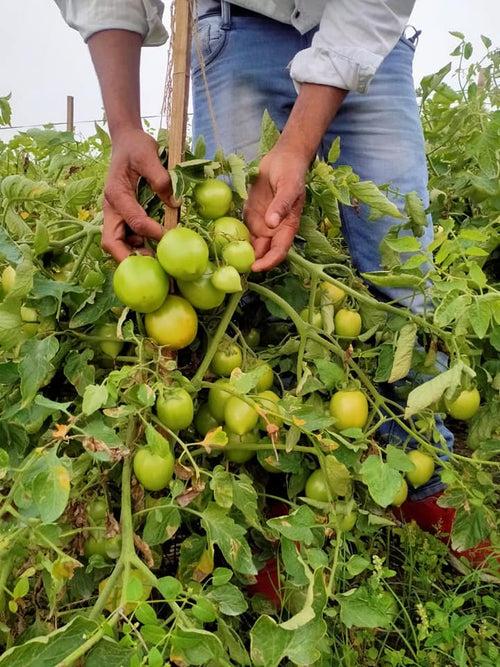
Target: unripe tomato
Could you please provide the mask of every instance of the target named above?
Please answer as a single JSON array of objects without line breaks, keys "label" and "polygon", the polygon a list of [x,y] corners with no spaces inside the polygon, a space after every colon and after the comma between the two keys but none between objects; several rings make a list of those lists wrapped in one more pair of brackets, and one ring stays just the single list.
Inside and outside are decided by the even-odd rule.
[{"label": "unripe tomato", "polygon": [[24,305],[20,307],[20,313],[22,321],[28,323],[35,323],[39,322],[39,315],[37,311],[33,308]]},{"label": "unripe tomato", "polygon": [[260,345],[261,335],[259,330],[255,328],[252,328],[243,334],[245,340],[247,344],[250,348],[254,349]]},{"label": "unripe tomato", "polygon": [[236,396],[231,396],[227,401],[224,410],[224,420],[229,430],[238,435],[243,435],[254,429],[258,421],[258,414],[254,408],[242,399]]},{"label": "unripe tomato", "polygon": [[123,341],[116,340],[117,336],[116,324],[111,323],[105,323],[98,327],[95,333],[96,336],[103,338],[108,338],[113,340],[103,340],[99,341],[99,347],[103,353],[112,358],[116,358],[120,353],[124,345]]},{"label": "unripe tomato", "polygon": [[171,452],[166,456],[161,456],[155,453],[147,446],[143,446],[135,453],[133,461],[133,467],[135,476],[145,489],[151,491],[158,491],[167,487],[173,475],[175,459]]},{"label": "unripe tomato", "polygon": [[234,369],[242,366],[242,355],[241,348],[236,343],[228,341],[223,341],[216,350],[211,363],[211,367],[214,373],[220,377],[229,377]]},{"label": "unripe tomato", "polygon": [[[312,315],[312,319],[310,323],[317,328],[322,328],[322,316],[320,311],[315,309]],[[310,308],[306,307],[300,311],[300,316],[304,321],[309,322],[309,309]]]},{"label": "unripe tomato", "polygon": [[362,391],[358,390],[340,390],[332,395],[330,402],[330,414],[335,420],[335,428],[341,431],[350,428],[363,428],[367,422],[368,418],[368,403],[366,397]]},{"label": "unripe tomato", "polygon": [[87,509],[88,514],[90,519],[95,523],[102,523],[107,516],[108,510],[106,499],[102,497],[97,497],[91,501]]},{"label": "unripe tomato", "polygon": [[16,277],[16,270],[11,266],[9,265],[4,268],[1,278],[1,283],[4,294],[7,295],[11,291],[14,286]]},{"label": "unripe tomato", "polygon": [[445,400],[445,403],[448,414],[455,419],[466,421],[470,419],[478,412],[481,398],[477,387],[469,390],[462,390],[456,399],[452,401]]},{"label": "unripe tomato", "polygon": [[[125,615],[131,615],[138,605],[142,602],[148,599],[151,593],[152,587],[149,580],[143,572],[135,569],[130,569],[130,577],[138,581],[142,584],[140,593],[137,594],[136,599],[127,601],[124,608]],[[123,580],[123,576],[119,575],[116,586],[112,589],[104,607],[107,611],[112,612],[116,610],[119,606],[122,592]],[[99,593],[102,593],[106,586],[108,579],[107,577],[99,583]],[[133,586],[131,590],[136,591],[136,586]]]},{"label": "unripe tomato", "polygon": [[194,187],[193,194],[200,216],[205,219],[214,219],[225,215],[228,211],[232,202],[232,192],[230,187],[225,182],[218,179],[208,179]]},{"label": "unripe tomato", "polygon": [[237,270],[232,266],[222,266],[214,272],[211,279],[212,283],[216,289],[223,291],[225,293],[236,293],[242,291],[241,279]]},{"label": "unripe tomato", "polygon": [[362,325],[361,315],[358,312],[344,308],[341,308],[335,315],[334,319],[335,331],[338,336],[352,338],[357,336],[361,333]]},{"label": "unripe tomato", "polygon": [[106,558],[115,559],[119,557],[121,550],[121,536],[119,535],[107,538],[104,534],[97,536],[90,536],[86,541],[84,545],[84,552],[86,557],[89,558],[93,555],[99,555],[106,559]]},{"label": "unripe tomato", "polygon": [[[305,485],[305,496],[310,499],[320,502],[329,502],[329,491],[327,479],[322,469],[319,468],[314,471],[311,474],[308,478]],[[330,496],[333,495],[330,491]]]},{"label": "unripe tomato", "polygon": [[270,365],[264,362],[257,362],[257,366],[262,369],[260,377],[255,388],[256,393],[265,392],[270,389],[273,385],[274,379],[274,374],[273,370]]},{"label": "unripe tomato", "polygon": [[267,430],[267,423],[275,424],[278,427],[282,426],[283,421],[280,417],[268,413],[280,413],[277,404],[281,398],[276,393],[271,390],[265,390],[257,394],[256,401],[267,413],[267,422],[263,418],[259,418],[259,425],[262,430]]},{"label": "unripe tomato", "polygon": [[193,402],[191,396],[185,389],[179,387],[164,393],[159,397],[156,403],[156,409],[159,419],[165,426],[173,431],[177,431],[185,429],[192,423],[194,412]]},{"label": "unripe tomato", "polygon": [[213,279],[215,268],[212,262],[208,262],[207,267],[202,276],[195,280],[189,281],[181,280],[177,280],[177,285],[182,295],[196,308],[202,310],[207,310],[215,308],[221,305],[225,297],[225,291],[218,289],[214,284]]},{"label": "unripe tomato", "polygon": [[435,467],[434,459],[427,454],[418,450],[411,450],[407,455],[410,460],[414,465],[414,469],[406,473],[406,477],[408,481],[414,488],[418,488],[428,482],[434,473]]},{"label": "unripe tomato", "polygon": [[336,308],[342,303],[345,298],[346,294],[344,290],[330,283],[326,282],[322,282],[320,286],[321,292],[325,295],[327,303],[330,303]]},{"label": "unripe tomato", "polygon": [[351,511],[336,517],[337,521],[338,529],[343,532],[347,532],[351,531],[354,527],[356,523],[357,519],[357,514],[355,511]]},{"label": "unripe tomato", "polygon": [[199,434],[204,437],[206,436],[208,432],[218,427],[220,423],[213,416],[210,411],[207,403],[204,403],[199,406],[194,419],[194,424]]},{"label": "unripe tomato", "polygon": [[399,507],[406,501],[408,494],[408,486],[406,480],[402,479],[400,487],[398,491],[394,497],[391,503],[392,506]]},{"label": "unripe tomato", "polygon": [[212,232],[214,243],[218,251],[220,251],[228,244],[233,241],[250,241],[250,234],[248,229],[245,224],[236,218],[232,217],[221,217],[213,222]]},{"label": "unripe tomato", "polygon": [[224,247],[222,253],[224,261],[230,266],[234,267],[239,273],[246,273],[250,271],[253,263],[255,262],[255,252],[249,241],[233,241]]},{"label": "unripe tomato", "polygon": [[146,314],[144,321],[147,334],[159,345],[168,347],[175,350],[179,350],[191,344],[196,337],[198,325],[198,321],[196,313],[191,304],[186,300],[176,295],[169,295],[158,309],[153,312]]},{"label": "unripe tomato", "polygon": [[208,395],[208,407],[212,416],[218,423],[222,423],[224,420],[224,412],[226,403],[232,394],[224,390],[224,388],[230,386],[228,380],[222,379],[218,379],[210,389]]},{"label": "unripe tomato", "polygon": [[234,448],[234,449],[225,449],[225,458],[230,461],[236,463],[244,463],[252,459],[255,455],[255,450],[248,448],[236,448],[240,445],[245,444],[254,444],[259,442],[259,436],[257,432],[253,431],[240,435],[226,430],[228,438],[227,446]]},{"label": "unripe tomato", "polygon": [[119,264],[113,276],[113,285],[116,296],[125,305],[138,312],[149,313],[158,309],[162,304],[167,296],[169,286],[168,279],[159,262],[154,257],[138,255],[130,255]]},{"label": "unripe tomato", "polygon": [[170,275],[179,280],[189,281],[198,279],[204,274],[208,266],[209,250],[205,240],[196,231],[179,226],[166,232],[157,247],[157,258],[164,270]]}]

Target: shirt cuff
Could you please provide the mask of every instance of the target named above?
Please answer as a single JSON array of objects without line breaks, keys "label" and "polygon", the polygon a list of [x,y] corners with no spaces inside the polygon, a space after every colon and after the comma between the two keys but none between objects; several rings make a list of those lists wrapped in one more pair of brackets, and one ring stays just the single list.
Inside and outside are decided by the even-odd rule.
[{"label": "shirt cuff", "polygon": [[354,47],[340,50],[332,50],[319,46],[313,46],[297,53],[290,65],[290,74],[298,91],[301,83],[314,83],[336,87],[346,90],[352,90],[362,93],[366,93],[370,83],[378,68],[382,62],[383,58],[366,50]]}]

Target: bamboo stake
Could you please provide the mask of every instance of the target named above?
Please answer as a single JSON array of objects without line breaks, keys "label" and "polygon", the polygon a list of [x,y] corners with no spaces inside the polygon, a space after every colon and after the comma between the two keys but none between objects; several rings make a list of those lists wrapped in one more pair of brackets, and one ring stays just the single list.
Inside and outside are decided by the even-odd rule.
[{"label": "bamboo stake", "polygon": [[[189,89],[191,41],[191,11],[190,0],[175,0],[174,29],[172,36],[172,92],[168,150],[168,168],[173,169],[177,163],[181,162],[185,146]],[[179,209],[166,207],[165,211],[164,226],[168,229],[175,227],[178,220]]]},{"label": "bamboo stake", "polygon": [[67,96],[66,115],[66,128],[68,132],[74,132],[74,97],[69,95]]}]

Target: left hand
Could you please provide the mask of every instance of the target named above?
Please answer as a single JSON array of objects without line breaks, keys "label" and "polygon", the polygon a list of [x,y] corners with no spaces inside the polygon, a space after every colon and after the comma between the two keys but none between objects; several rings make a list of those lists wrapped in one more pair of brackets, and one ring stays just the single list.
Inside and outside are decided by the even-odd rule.
[{"label": "left hand", "polygon": [[244,212],[245,220],[250,231],[256,256],[256,260],[252,267],[253,272],[265,271],[275,267],[285,259],[298,230],[305,197],[305,177],[310,161],[298,151],[283,147],[278,144],[261,160],[258,177],[250,189]]}]

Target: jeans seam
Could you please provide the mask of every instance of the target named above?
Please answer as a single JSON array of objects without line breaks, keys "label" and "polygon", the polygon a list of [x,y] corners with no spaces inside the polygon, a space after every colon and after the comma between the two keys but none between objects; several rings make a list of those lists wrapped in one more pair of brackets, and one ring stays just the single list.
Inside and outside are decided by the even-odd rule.
[{"label": "jeans seam", "polygon": [[[231,27],[223,28],[221,22],[217,27],[217,29],[222,31],[220,42],[216,48],[207,58],[203,57],[203,64],[206,72],[215,60],[222,52],[227,45],[230,28]],[[200,63],[192,68],[193,77],[197,75],[201,72],[202,67]],[[209,26],[208,40],[210,41],[210,34],[212,26]],[[199,48],[201,52],[203,50],[200,42]],[[196,48],[195,49],[196,56],[197,54],[198,56]],[[194,39],[196,40],[196,35]]]}]

